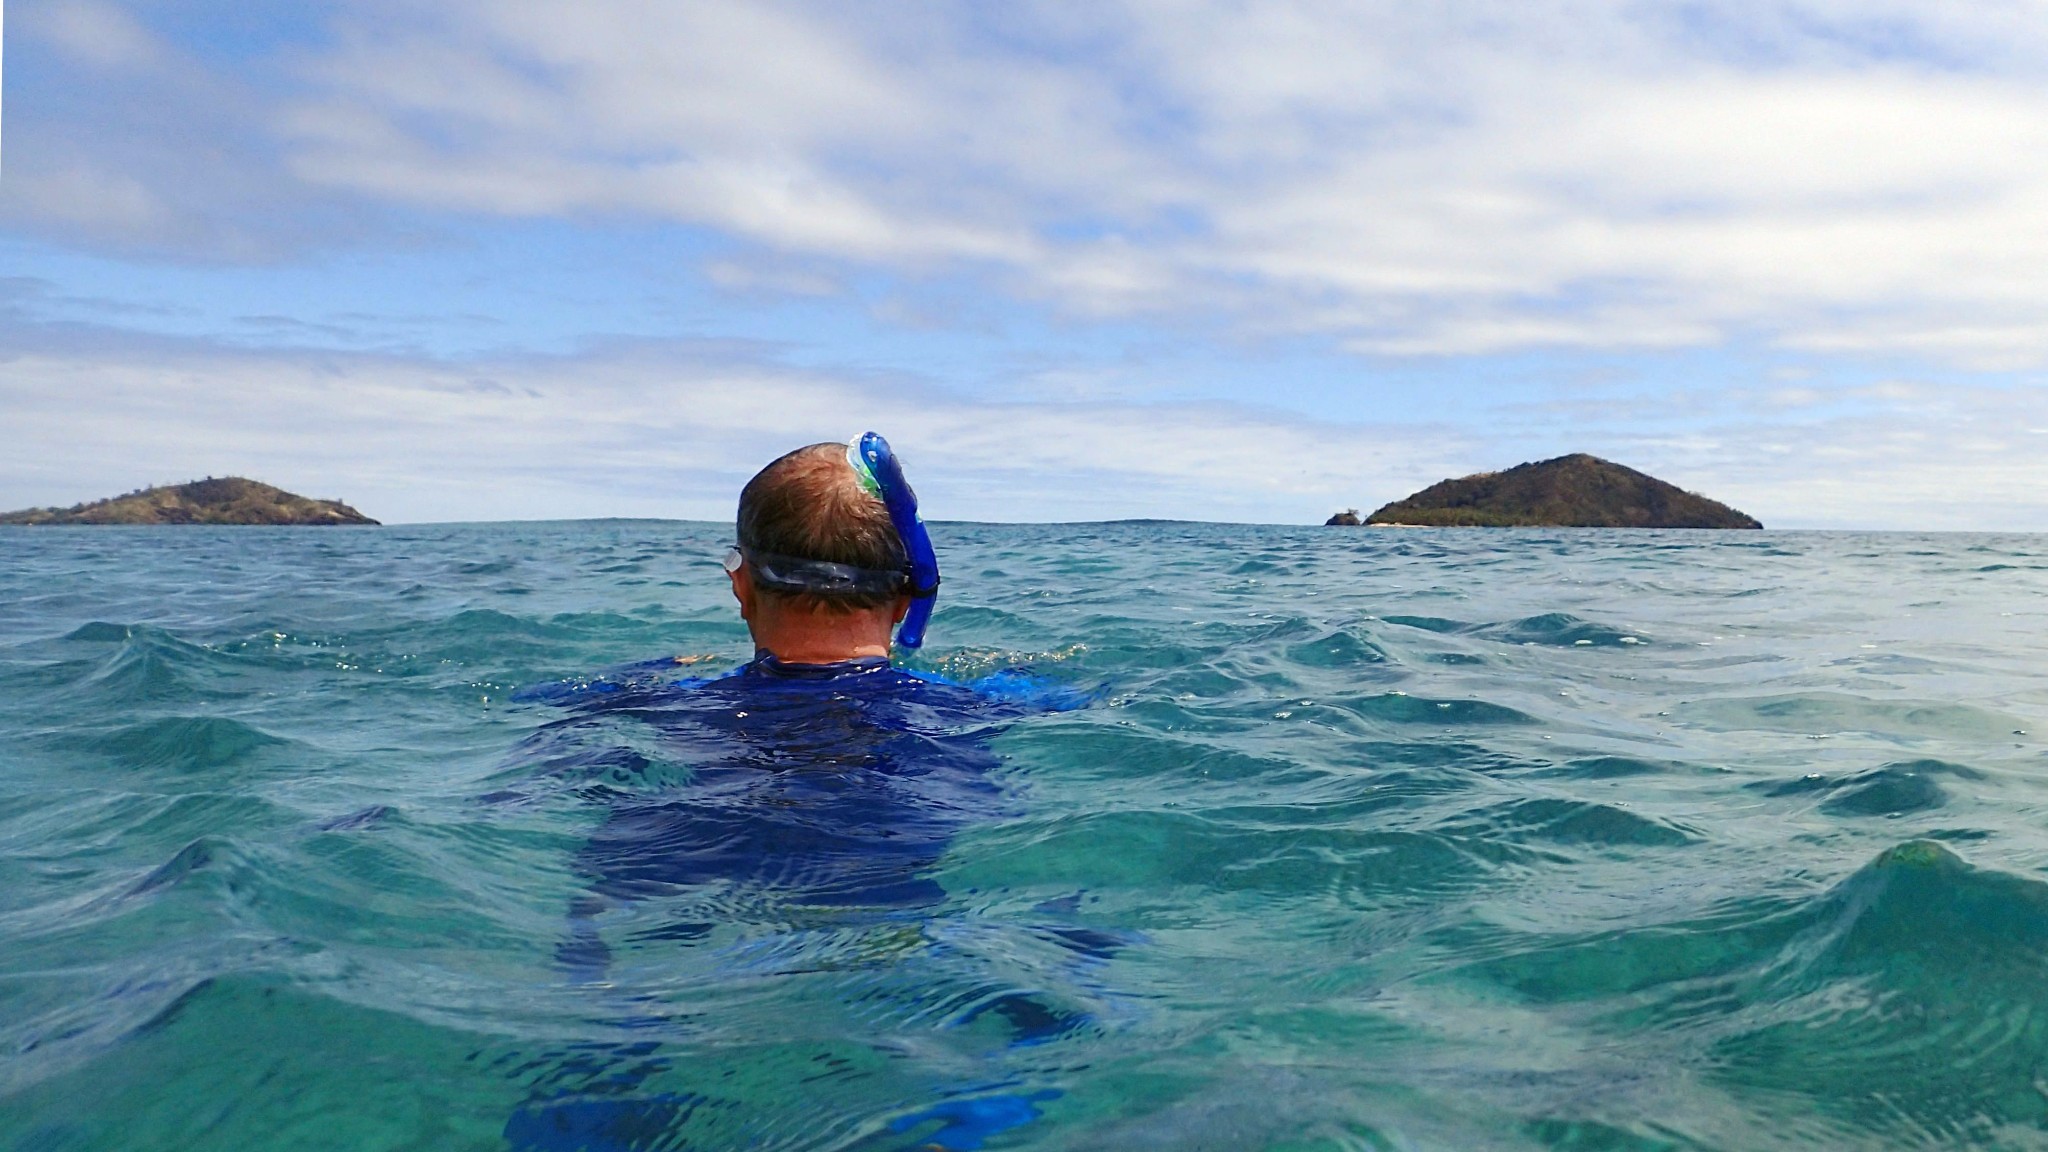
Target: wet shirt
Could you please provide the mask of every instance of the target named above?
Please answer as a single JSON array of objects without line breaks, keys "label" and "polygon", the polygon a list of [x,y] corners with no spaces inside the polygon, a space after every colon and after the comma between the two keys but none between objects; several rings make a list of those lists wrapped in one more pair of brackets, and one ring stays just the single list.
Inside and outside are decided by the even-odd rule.
[{"label": "wet shirt", "polygon": [[1079,701],[1012,675],[964,685],[911,675],[879,658],[826,665],[788,665],[765,655],[723,678],[664,682],[630,677],[582,687],[567,702],[572,714],[545,727],[534,743],[550,774],[577,779],[584,794],[607,803],[607,815],[575,861],[597,897],[626,901],[659,897],[713,884],[774,892],[783,902],[824,906],[908,906],[934,902],[944,891],[926,875],[961,827],[998,817],[1007,809],[989,742],[1005,723],[1030,712],[1075,706]]}]

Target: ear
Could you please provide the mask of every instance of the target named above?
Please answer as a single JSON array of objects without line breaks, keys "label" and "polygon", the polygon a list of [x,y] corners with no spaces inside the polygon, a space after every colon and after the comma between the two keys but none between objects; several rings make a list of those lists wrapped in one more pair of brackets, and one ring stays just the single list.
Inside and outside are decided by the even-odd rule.
[{"label": "ear", "polygon": [[892,623],[899,624],[905,619],[912,602],[910,596],[898,597],[894,606]]},{"label": "ear", "polygon": [[747,565],[743,562],[738,569],[728,573],[729,579],[734,597],[739,603],[742,619],[751,622],[754,614],[756,599],[755,591]]}]

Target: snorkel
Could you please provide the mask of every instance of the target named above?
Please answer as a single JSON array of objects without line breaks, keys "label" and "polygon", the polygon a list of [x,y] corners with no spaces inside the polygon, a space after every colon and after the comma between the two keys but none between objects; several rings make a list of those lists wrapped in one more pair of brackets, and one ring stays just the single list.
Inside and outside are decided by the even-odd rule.
[{"label": "snorkel", "polygon": [[895,644],[906,649],[921,648],[940,584],[938,567],[928,531],[920,517],[916,497],[887,441],[878,433],[869,431],[849,442],[847,457],[863,488],[882,500],[908,558],[910,607],[896,634]]}]

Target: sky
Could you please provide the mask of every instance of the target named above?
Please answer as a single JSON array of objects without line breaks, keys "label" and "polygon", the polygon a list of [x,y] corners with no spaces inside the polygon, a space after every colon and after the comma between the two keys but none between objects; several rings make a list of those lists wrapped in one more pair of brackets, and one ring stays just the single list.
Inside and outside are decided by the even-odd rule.
[{"label": "sky", "polygon": [[875,428],[895,444],[931,518],[1042,521],[1139,517],[1301,523],[1397,499],[1438,479],[1586,450],[1732,504],[1776,528],[2048,530],[2048,2],[1474,0],[1441,5],[1375,0],[759,3],[748,0],[15,0],[7,6],[0,154],[0,509],[76,502],[206,475],[244,474],[395,522],[635,516],[729,519],[739,485],[782,450]]}]

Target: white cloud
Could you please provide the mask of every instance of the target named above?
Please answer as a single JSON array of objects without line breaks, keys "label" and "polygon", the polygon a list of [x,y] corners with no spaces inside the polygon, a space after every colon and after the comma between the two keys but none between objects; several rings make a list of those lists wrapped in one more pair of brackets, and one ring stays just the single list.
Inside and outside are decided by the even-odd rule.
[{"label": "white cloud", "polygon": [[1070,9],[802,5],[798,3],[464,2],[374,6],[339,49],[310,66],[308,94],[282,119],[295,172],[313,183],[404,202],[512,215],[626,212],[703,223],[780,251],[917,272],[951,264],[992,268],[1015,289],[1081,315],[1230,316],[1248,330],[1327,332],[1377,353],[1460,353],[1535,346],[1664,347],[1759,333],[1794,346],[1906,351],[2002,365],[2048,355],[2048,93],[2038,4],[1652,6],[1585,0],[1430,7],[1391,3],[1122,4],[1080,18]]},{"label": "white cloud", "polygon": [[1418,5],[1385,0],[1126,0],[1098,5],[831,4],[776,0],[651,4],[638,0],[349,0],[326,31],[237,69],[200,56],[159,9],[147,24],[108,0],[54,0],[19,21],[26,46],[78,71],[78,84],[11,119],[4,216],[74,243],[255,261],[374,233],[406,206],[503,217],[656,219],[696,223],[744,242],[707,266],[713,282],[750,291],[831,292],[874,272],[940,276],[1084,317],[1137,316],[1208,332],[1323,335],[1363,353],[1444,356],[1533,348],[1674,348],[1753,340],[1827,353],[1911,355],[1996,370],[2048,362],[2048,9],[2037,0],[1930,5],[1893,0],[1672,3],[1570,0]]},{"label": "white cloud", "polygon": [[818,271],[774,261],[718,259],[705,264],[703,271],[711,282],[728,291],[744,293],[768,293],[797,296],[830,296],[841,292],[844,286],[837,280]]},{"label": "white cloud", "polygon": [[164,54],[159,40],[128,12],[114,5],[93,0],[60,0],[30,9],[25,30],[45,36],[72,59],[100,69],[137,68],[156,64]]},{"label": "white cloud", "polygon": [[[18,323],[0,333],[0,505],[73,500],[196,474],[242,470],[399,519],[645,514],[721,517],[744,475],[789,444],[880,426],[904,446],[938,515],[1022,519],[1142,515],[1301,520],[1397,497],[1444,476],[1583,448],[1622,460],[1781,524],[2048,528],[2041,389],[1898,381],[1871,390],[1843,386],[1838,357],[1903,353],[1986,373],[2040,366],[2048,351],[2048,7],[2034,0],[1933,6],[1884,0],[1648,5],[1599,0],[1429,5],[1299,0],[1001,6],[891,3],[347,0],[329,36],[225,68],[162,10],[57,0],[26,13],[17,45],[74,85],[11,116],[0,215],[76,248],[229,261],[279,259],[442,216],[685,221],[726,237],[703,247],[708,282],[732,292],[834,297],[882,328],[1002,326],[1006,298],[1044,302],[1073,318],[1142,316],[1200,349],[1306,335],[1370,356],[1454,357],[1532,349],[1675,349],[1762,341],[1813,355],[1797,373],[1758,389],[1667,386],[1628,404],[1581,380],[1542,412],[1459,398],[1454,426],[1343,424],[1350,411],[1389,411],[1376,370],[1318,383],[1315,419],[1244,407],[1134,402],[1165,382],[1121,375],[1115,355],[1037,338],[1026,369],[979,365],[980,400],[858,370],[809,370],[702,344],[609,345],[576,356],[460,361],[144,340],[97,328],[70,340]],[[332,321],[263,300],[234,328],[282,346]],[[864,360],[844,339],[791,352],[807,362]],[[1270,400],[1289,388],[1277,369],[1242,387]]]},{"label": "white cloud", "polygon": [[1439,429],[1335,427],[1229,406],[976,402],[901,380],[843,377],[717,354],[690,344],[621,345],[578,356],[467,362],[309,351],[248,351],[189,341],[48,341],[16,329],[16,337],[40,347],[0,361],[0,492],[11,505],[65,503],[204,474],[248,474],[311,495],[343,495],[374,516],[402,520],[644,515],[723,519],[746,476],[783,450],[872,428],[885,431],[910,463],[931,515],[942,518],[1045,520],[1153,516],[1205,519],[1308,519],[1392,486],[1462,440]]},{"label": "white cloud", "polygon": [[724,519],[744,478],[784,449],[876,427],[903,451],[932,516],[945,519],[1045,520],[1138,517],[1305,522],[1346,506],[1369,509],[1446,476],[1588,449],[1732,504],[1775,526],[2048,530],[2048,462],[2036,431],[2048,424],[2048,391],[1894,382],[1864,388],[1712,389],[1626,401],[1577,400],[1554,412],[1504,406],[1477,413],[1465,431],[1413,420],[1368,425],[1318,422],[1245,406],[1131,403],[1092,387],[1026,403],[967,399],[913,380],[789,367],[733,349],[686,343],[617,344],[572,356],[463,361],[290,349],[251,351],[199,341],[137,340],[97,330],[8,328],[0,334],[15,351],[0,361],[0,507],[72,502],[206,474],[248,474],[310,495],[343,497],[384,520],[509,519],[629,515]]},{"label": "white cloud", "polygon": [[[0,228],[96,254],[155,257],[168,254],[205,263],[257,262],[363,236],[375,211],[359,204],[339,212],[332,196],[319,193],[280,171],[273,134],[264,112],[270,96],[260,78],[268,63],[253,59],[242,69],[221,66],[219,45],[208,54],[141,19],[126,6],[100,0],[56,0],[28,7],[10,30],[4,180],[0,180]],[[148,13],[162,22],[166,12],[160,7]]]},{"label": "white cloud", "polygon": [[94,230],[145,233],[163,226],[171,215],[149,185],[126,173],[97,170],[81,165],[71,166],[45,166],[26,181],[17,181],[11,198],[16,208],[44,222],[83,226]]}]

